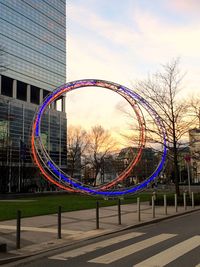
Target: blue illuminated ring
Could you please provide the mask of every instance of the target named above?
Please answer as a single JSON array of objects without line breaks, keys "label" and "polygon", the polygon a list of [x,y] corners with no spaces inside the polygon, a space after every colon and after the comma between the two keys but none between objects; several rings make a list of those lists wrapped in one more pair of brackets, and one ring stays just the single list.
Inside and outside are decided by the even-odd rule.
[{"label": "blue illuminated ring", "polygon": [[[89,79],[85,79],[87,80],[82,80],[71,82],[61,86],[56,89],[49,95],[48,95],[44,101],[39,107],[38,111],[36,112],[33,124],[32,137],[31,141],[33,158],[36,164],[39,168],[45,177],[55,184],[65,189],[65,184],[67,183],[66,189],[67,187],[71,191],[95,195],[112,196],[118,196],[126,194],[132,194],[137,192],[147,187],[159,174],[163,168],[166,158],[167,151],[166,146],[166,131],[162,120],[154,108],[141,96],[135,92],[125,87],[118,84],[106,81],[101,80]],[[162,136],[163,142],[162,157],[157,167],[150,177],[149,177],[138,185],[123,189],[112,191],[106,191],[95,188],[88,187],[81,184],[62,172],[50,158],[41,141],[40,133],[40,129],[41,119],[44,112],[47,107],[64,93],[87,86],[94,86],[107,88],[113,90],[122,95],[125,95],[133,99],[137,102],[144,108],[145,108],[152,117],[158,128]],[[48,169],[48,173],[43,166],[43,165]],[[56,181],[54,180],[56,177]]]}]

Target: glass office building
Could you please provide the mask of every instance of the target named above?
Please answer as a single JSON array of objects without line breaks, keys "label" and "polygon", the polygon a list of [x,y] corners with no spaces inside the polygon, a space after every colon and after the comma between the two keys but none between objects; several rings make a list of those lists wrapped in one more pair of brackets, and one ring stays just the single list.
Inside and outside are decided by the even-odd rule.
[{"label": "glass office building", "polygon": [[66,82],[66,25],[65,2],[64,0],[0,0],[0,33],[1,37],[0,42],[1,47],[6,51],[6,66],[7,68],[6,75],[10,77],[47,90],[51,90]]},{"label": "glass office building", "polygon": [[[39,105],[51,90],[66,82],[66,17],[65,10],[66,4],[64,0],[0,0],[0,47],[1,51],[0,55],[1,59],[0,74],[0,192],[16,192],[48,189],[52,186],[44,181],[38,171],[33,164],[30,151],[30,135],[32,122],[35,111]],[[65,109],[65,98],[63,97],[56,103],[52,104],[51,108],[46,111],[42,123],[41,132],[43,143],[53,160],[62,168],[66,169],[66,127],[67,123]]]}]

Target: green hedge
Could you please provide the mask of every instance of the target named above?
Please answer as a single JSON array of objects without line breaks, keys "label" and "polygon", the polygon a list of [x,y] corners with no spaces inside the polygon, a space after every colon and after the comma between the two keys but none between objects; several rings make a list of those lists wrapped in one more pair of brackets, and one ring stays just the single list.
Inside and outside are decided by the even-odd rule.
[{"label": "green hedge", "polygon": [[[155,205],[162,206],[164,205],[164,195],[158,194],[156,194],[155,203]],[[167,205],[170,206],[174,206],[175,202],[175,199],[174,194],[169,194],[171,195],[166,195],[167,201]],[[194,193],[194,205],[200,205],[200,193],[196,193],[195,195]],[[183,206],[184,205],[183,200],[183,195],[181,195],[177,197],[177,203],[179,206]],[[188,193],[186,196],[186,204],[189,206],[193,205],[192,204],[192,200]],[[151,204],[151,199],[150,201],[150,206]]]}]

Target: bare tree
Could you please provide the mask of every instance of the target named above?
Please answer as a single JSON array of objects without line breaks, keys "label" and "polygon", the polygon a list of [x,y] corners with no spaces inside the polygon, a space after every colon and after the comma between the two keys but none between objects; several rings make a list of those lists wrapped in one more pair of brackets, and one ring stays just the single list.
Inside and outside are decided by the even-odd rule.
[{"label": "bare tree", "polygon": [[196,96],[191,96],[189,100],[189,103],[191,110],[190,118],[191,116],[193,120],[194,116],[197,120],[197,125],[196,125],[200,130],[200,95],[194,95]]},{"label": "bare tree", "polygon": [[[181,86],[184,75],[181,75],[179,68],[179,61],[180,60],[176,59],[162,66],[163,70],[153,75],[148,77],[146,80],[137,82],[137,83],[134,89],[148,101],[150,102],[152,106],[156,109],[163,121],[167,132],[167,138],[168,158],[172,161],[173,165],[173,173],[176,190],[176,192],[179,196],[179,171],[178,156],[179,148],[183,146],[184,138],[188,132],[189,128],[196,123],[196,117],[190,118],[188,116],[191,110],[191,106],[188,101],[181,99],[180,94],[181,90]],[[155,127],[155,125],[151,119],[151,118],[145,115],[145,119],[147,124],[148,140],[150,142],[162,142],[161,140],[159,131]]]},{"label": "bare tree", "polygon": [[80,127],[76,127],[70,126],[67,132],[67,148],[68,168],[69,174],[73,177],[76,168],[81,168],[81,158],[88,147],[89,143],[89,140],[87,132]]},{"label": "bare tree", "polygon": [[98,173],[102,170],[105,157],[108,156],[109,153],[114,150],[116,143],[113,139],[110,133],[101,126],[97,125],[92,128],[90,134],[89,133],[90,141],[89,148],[88,150],[89,160],[93,167],[95,171],[95,177],[94,186],[96,186],[96,180]]}]

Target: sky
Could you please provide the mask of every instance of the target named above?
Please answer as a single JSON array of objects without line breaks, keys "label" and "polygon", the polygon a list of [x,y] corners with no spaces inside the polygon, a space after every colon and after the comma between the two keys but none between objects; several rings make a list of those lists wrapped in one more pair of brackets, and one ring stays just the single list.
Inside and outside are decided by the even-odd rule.
[{"label": "sky", "polygon": [[[183,97],[200,91],[200,0],[194,0],[88,0],[67,0],[67,81],[78,80],[88,78],[93,78],[102,79],[118,83],[134,89],[134,84],[138,80],[145,79],[150,74],[152,74],[162,69],[161,65],[167,63],[176,58],[180,57],[180,67],[182,72],[186,74],[183,81]],[[106,89],[96,88],[83,88],[67,94],[67,102],[68,124],[79,125],[85,128],[98,124],[114,132],[118,133],[123,129],[128,129],[130,122],[120,110],[119,107],[125,105],[124,100],[118,95]]]}]

